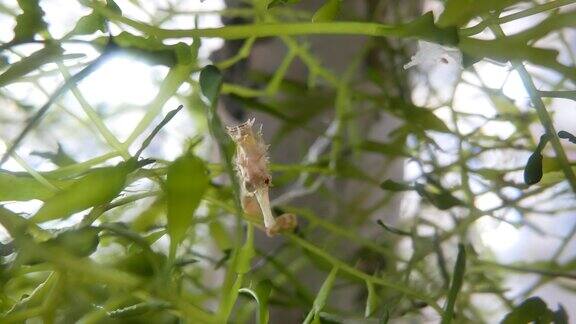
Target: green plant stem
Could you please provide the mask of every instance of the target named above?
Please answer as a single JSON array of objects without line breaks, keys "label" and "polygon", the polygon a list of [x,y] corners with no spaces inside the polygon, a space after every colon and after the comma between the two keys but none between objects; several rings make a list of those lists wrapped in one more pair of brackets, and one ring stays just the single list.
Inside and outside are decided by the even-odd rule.
[{"label": "green plant stem", "polygon": [[147,111],[145,115],[129,136],[123,145],[126,149],[135,141],[139,135],[143,133],[156,117],[164,105],[173,95],[194,70],[194,64],[190,65],[178,65],[172,68],[166,77],[161,86],[157,95],[147,107]]},{"label": "green plant stem", "polygon": [[99,164],[103,163],[113,158],[118,156],[118,152],[114,151],[115,152],[110,152],[86,161],[63,167],[50,171],[44,172],[41,174],[49,178],[61,178],[74,176],[84,172],[88,170],[92,167]]},{"label": "green plant stem", "polygon": [[296,56],[296,54],[294,50],[290,48],[285,56],[283,60],[277,68],[271,79],[266,87],[265,92],[268,96],[274,96],[278,91],[282,82],[283,81],[288,70],[293,61]]},{"label": "green plant stem", "polygon": [[243,281],[244,275],[249,269],[251,260],[253,255],[242,252],[247,251],[254,251],[254,230],[252,225],[248,222],[246,230],[246,238],[243,246],[235,251],[231,261],[232,266],[227,270],[222,288],[222,294],[218,311],[218,319],[224,323],[228,322],[231,313],[234,305],[235,304]]},{"label": "green plant stem", "polygon": [[[50,98],[50,94],[38,80],[39,78],[44,77],[50,74],[57,74],[57,70],[44,71],[43,69],[39,69],[35,75],[29,77],[25,76],[20,79],[24,82],[30,82],[49,99]],[[55,103],[55,106],[61,109],[75,119],[85,127],[90,128],[92,125],[84,120],[64,106],[60,103]],[[22,58],[26,57],[26,56],[15,51],[11,50],[15,54]],[[81,67],[86,65],[75,65],[72,67]],[[42,40],[38,42],[44,43]]]},{"label": "green plant stem", "polygon": [[281,38],[284,43],[289,49],[294,51],[297,55],[308,68],[311,72],[320,76],[326,80],[330,85],[335,87],[340,83],[340,78],[334,73],[328,69],[322,66],[320,62],[310,53],[308,48],[299,44],[294,38],[286,36],[282,36]]},{"label": "green plant stem", "polygon": [[395,254],[390,250],[383,247],[372,240],[363,237],[359,234],[352,231],[348,228],[344,228],[327,221],[320,217],[316,216],[313,212],[299,208],[285,207],[285,211],[295,214],[306,219],[313,224],[317,224],[333,234],[337,236],[344,237],[361,245],[368,247],[374,251],[382,254],[395,260],[406,262],[399,256]]},{"label": "green plant stem", "polygon": [[576,91],[542,91],[540,90],[537,92],[540,97],[559,98],[568,99],[576,101]]},{"label": "green plant stem", "polygon": [[[56,272],[50,272],[50,273],[44,282],[40,283],[29,295],[23,298],[10,309],[6,313],[7,316],[3,318],[4,321],[11,322],[21,318],[28,318],[37,312],[43,312],[45,309],[43,301],[46,301],[60,280],[60,275]],[[27,311],[33,306],[39,304],[41,305],[35,310],[29,313]]]},{"label": "green plant stem", "polygon": [[35,170],[21,157],[17,153],[13,153],[12,158],[14,158],[18,164],[24,168],[32,177],[49,189],[54,192],[58,191],[59,188],[54,185],[47,179],[41,174]]},{"label": "green plant stem", "polygon": [[490,17],[484,20],[478,24],[469,28],[465,28],[460,30],[460,35],[465,36],[469,36],[474,35],[482,31],[491,25],[499,25],[540,13],[546,11],[554,9],[571,4],[576,3],[576,0],[558,0],[556,1],[552,1],[540,4],[525,10],[498,18],[499,17]]},{"label": "green plant stem", "polygon": [[77,258],[58,248],[52,248],[42,247],[27,240],[27,248],[33,249],[41,251],[42,255],[49,261],[60,267],[76,274],[81,278],[87,278],[111,285],[127,288],[132,288],[136,287],[141,283],[141,279],[130,273],[122,271],[109,269],[89,259],[85,259]]},{"label": "green plant stem", "polygon": [[423,301],[436,310],[440,314],[444,313],[441,308],[432,298],[403,285],[381,278],[369,275],[350,266],[307,241],[293,234],[288,234],[287,236],[291,241],[328,262],[333,266],[358,278],[374,284],[390,288],[398,291],[419,300]]},{"label": "green plant stem", "polygon": [[232,66],[240,61],[249,57],[251,53],[252,48],[255,42],[256,38],[248,38],[244,43],[240,50],[239,50],[237,54],[232,57],[220,62],[216,65],[219,69],[226,69]]},{"label": "green plant stem", "polygon": [[[553,122],[546,108],[530,75],[522,62],[515,61],[511,63],[517,71],[524,85],[537,112],[540,121],[545,129],[553,148],[561,168],[573,192],[576,193],[576,176],[571,168],[570,163],[557,135]],[[499,25],[489,26],[496,36],[498,38],[506,36]]]},{"label": "green plant stem", "polygon": [[466,253],[465,248],[463,244],[459,244],[458,249],[458,253],[456,262],[453,273],[453,277],[451,283],[450,290],[447,297],[447,301],[445,311],[442,315],[442,324],[448,324],[452,322],[454,315],[454,309],[458,295],[462,287],[464,280],[465,269],[466,261]]},{"label": "green plant stem", "polygon": [[517,272],[538,274],[543,276],[555,278],[563,278],[572,280],[576,280],[576,273],[570,273],[559,271],[543,269],[528,268],[523,266],[507,265],[489,261],[480,261],[481,265],[494,268],[498,268],[512,271]]},{"label": "green plant stem", "polygon": [[109,48],[106,48],[98,58],[93,61],[80,71],[67,80],[51,95],[47,101],[30,119],[24,128],[13,141],[0,160],[0,166],[4,164],[7,160],[18,147],[24,139],[37,125],[42,119],[52,105],[56,101],[73,86],[74,86],[99,68],[107,59],[113,51]]},{"label": "green plant stem", "polygon": [[89,2],[88,6],[112,20],[122,23],[160,39],[190,37],[210,37],[226,39],[238,39],[280,36],[309,35],[318,34],[349,35],[360,35],[380,37],[390,36],[403,37],[407,35],[401,26],[394,26],[375,23],[351,22],[338,22],[316,23],[309,22],[301,23],[264,23],[230,26],[215,28],[183,29],[168,30],[146,24],[123,16],[95,2]]},{"label": "green plant stem", "polygon": [[[117,139],[107,127],[103,121],[93,108],[84,97],[75,84],[73,84],[70,89],[72,93],[76,99],[79,103],[81,107],[90,120],[95,126],[100,133],[100,134],[106,142],[109,145],[119,153],[124,159],[124,160],[128,160],[131,156],[128,152]],[[71,75],[65,65],[60,62],[57,62],[58,67],[65,79],[70,79]]]},{"label": "green plant stem", "polygon": [[239,25],[214,28],[187,29],[177,30],[167,30],[154,27],[124,17],[118,16],[111,18],[161,39],[173,38],[192,37],[220,38],[229,40],[251,38],[304,35],[323,34],[355,35],[376,36],[401,36],[400,30],[396,27],[372,23],[343,22],[339,23],[289,23],[257,24]]}]

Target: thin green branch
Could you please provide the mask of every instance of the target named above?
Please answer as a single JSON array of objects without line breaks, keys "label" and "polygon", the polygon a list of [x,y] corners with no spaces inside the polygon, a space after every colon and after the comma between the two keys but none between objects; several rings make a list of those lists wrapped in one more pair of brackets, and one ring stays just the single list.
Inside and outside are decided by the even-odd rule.
[{"label": "thin green branch", "polygon": [[459,33],[463,36],[471,36],[481,32],[486,28],[490,26],[495,24],[500,25],[537,14],[571,4],[576,3],[576,0],[558,0],[543,3],[522,11],[511,14],[501,17],[489,17],[485,19],[481,22],[474,26],[462,29]]},{"label": "thin green branch", "polygon": [[189,65],[177,65],[171,69],[161,85],[157,95],[147,107],[146,113],[145,115],[134,129],[127,139],[123,144],[126,149],[144,132],[157,116],[166,102],[175,94],[182,84],[182,83],[188,79],[189,75],[193,72],[194,68],[193,64]]},{"label": "thin green branch", "polygon": [[[74,96],[80,105],[84,112],[97,129],[105,141],[109,145],[114,149],[127,161],[131,156],[118,140],[112,133],[104,123],[104,121],[98,115],[94,109],[88,102],[79,90],[75,84],[71,86],[71,91]],[[71,78],[69,71],[65,65],[60,62],[56,62],[61,73],[66,80]]]},{"label": "thin green branch", "polygon": [[16,160],[16,162],[26,170],[32,177],[52,191],[54,192],[58,191],[59,188],[53,184],[41,174],[35,170],[22,158],[16,153],[13,153],[12,157]]},{"label": "thin green branch", "polygon": [[336,267],[343,271],[348,273],[353,276],[368,282],[390,288],[407,295],[422,301],[426,303],[433,308],[440,314],[444,313],[440,307],[432,298],[404,285],[388,280],[384,278],[376,277],[367,274],[350,266],[344,262],[336,258],[302,238],[293,234],[289,234],[288,237],[291,241],[328,262],[334,267]]},{"label": "thin green branch", "polygon": [[503,264],[495,262],[487,261],[480,261],[480,264],[484,266],[496,268],[503,269],[516,272],[527,273],[531,273],[538,274],[542,276],[556,278],[563,278],[572,280],[576,280],[576,273],[572,273],[566,272],[547,269],[540,269],[523,266]]},{"label": "thin green branch", "polygon": [[[145,23],[128,18],[96,2],[91,2],[87,5],[111,20],[127,25],[147,34],[155,37],[159,39],[192,37],[202,37],[228,39],[239,39],[269,37],[323,34],[340,35],[359,35],[379,37],[419,37],[419,35],[408,31],[404,25],[393,26],[375,23],[355,22],[328,22],[324,23],[318,22],[314,23],[310,22],[292,23],[260,23],[241,25],[236,25],[214,28],[178,29],[165,29],[149,25]],[[427,36],[421,35],[424,39]],[[430,32],[427,30],[422,33]]]},{"label": "thin green branch", "polygon": [[540,97],[555,98],[569,99],[575,101],[576,101],[576,91],[546,91],[538,90],[537,93]]},{"label": "thin green branch", "polygon": [[0,166],[4,164],[25,138],[37,125],[42,119],[54,102],[55,102],[66,92],[79,82],[95,71],[106,61],[113,51],[109,48],[106,48],[100,56],[80,71],[68,79],[52,94],[48,100],[32,117],[21,132],[17,136],[13,141],[0,160]]},{"label": "thin green branch", "polygon": [[[522,62],[515,61],[511,63],[517,71],[524,85],[537,112],[540,121],[545,129],[554,150],[556,157],[565,176],[572,189],[572,191],[576,193],[576,177],[558,136],[552,120],[546,108],[530,75]],[[505,35],[499,25],[492,25],[490,28],[498,38],[505,37]]]}]

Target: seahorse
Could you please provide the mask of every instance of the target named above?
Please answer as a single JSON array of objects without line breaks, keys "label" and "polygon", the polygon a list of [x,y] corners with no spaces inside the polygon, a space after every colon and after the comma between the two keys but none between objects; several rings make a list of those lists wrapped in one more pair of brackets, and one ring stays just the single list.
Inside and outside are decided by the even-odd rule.
[{"label": "seahorse", "polygon": [[245,122],[236,126],[227,127],[227,131],[230,136],[236,145],[236,151],[234,159],[234,163],[241,186],[241,202],[245,213],[251,216],[255,216],[262,215],[266,232],[268,236],[272,236],[280,232],[294,229],[297,225],[297,220],[295,215],[287,213],[275,218],[272,213],[269,198],[269,189],[271,185],[271,177],[268,166],[269,160],[267,153],[269,147],[264,142],[262,136],[262,124],[257,132],[252,131],[255,119],[250,119]]}]

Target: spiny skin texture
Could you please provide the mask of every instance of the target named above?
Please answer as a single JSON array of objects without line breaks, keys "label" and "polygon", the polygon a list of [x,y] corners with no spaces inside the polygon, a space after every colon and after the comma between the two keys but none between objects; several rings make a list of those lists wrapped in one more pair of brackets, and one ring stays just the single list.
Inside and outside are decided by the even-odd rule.
[{"label": "spiny skin texture", "polygon": [[236,151],[235,162],[240,178],[243,182],[244,189],[253,194],[258,188],[268,187],[270,183],[271,179],[268,168],[267,146],[263,142],[262,137],[260,132],[254,133],[252,129],[255,119],[250,119],[243,124],[236,126],[227,128],[229,134],[236,144]]},{"label": "spiny skin texture", "polygon": [[271,183],[271,177],[268,168],[267,145],[265,145],[262,138],[261,131],[255,133],[252,128],[255,120],[251,118],[244,123],[237,126],[227,127],[228,133],[236,144],[236,153],[234,161],[241,184],[242,188],[241,199],[243,208],[245,213],[251,216],[257,216],[262,215],[267,235],[272,236],[282,231],[294,229],[297,225],[297,221],[295,216],[291,214],[285,214],[275,219],[271,211],[269,199],[269,187]]}]

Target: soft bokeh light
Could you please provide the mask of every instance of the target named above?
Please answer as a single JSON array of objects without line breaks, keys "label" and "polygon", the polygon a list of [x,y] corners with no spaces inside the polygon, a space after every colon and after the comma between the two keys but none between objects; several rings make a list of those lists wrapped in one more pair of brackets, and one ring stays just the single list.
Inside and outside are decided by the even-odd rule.
[{"label": "soft bokeh light", "polygon": [[116,104],[120,103],[130,105],[144,105],[153,99],[157,91],[156,79],[160,79],[166,73],[164,68],[154,68],[147,64],[138,60],[138,57],[120,55],[112,57],[98,70],[81,83],[79,87],[86,99],[94,105],[105,104]]}]

